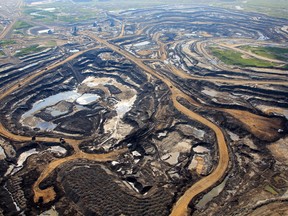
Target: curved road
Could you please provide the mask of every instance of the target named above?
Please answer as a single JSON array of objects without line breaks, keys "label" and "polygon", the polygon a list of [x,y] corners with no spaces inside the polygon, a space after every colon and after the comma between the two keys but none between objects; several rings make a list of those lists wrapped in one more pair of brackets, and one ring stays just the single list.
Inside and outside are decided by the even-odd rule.
[{"label": "curved road", "polygon": [[[93,34],[88,32],[82,33],[105,45],[114,51],[124,56],[131,61],[135,63],[139,67],[148,73],[154,76],[163,81],[166,85],[170,87],[171,94],[171,98],[176,109],[192,119],[200,122],[208,127],[213,130],[216,136],[217,140],[219,155],[218,165],[215,169],[209,176],[205,177],[190,187],[180,198],[176,203],[172,209],[171,216],[183,216],[188,214],[188,206],[192,199],[201,193],[206,191],[222,179],[224,175],[229,164],[229,153],[225,137],[222,131],[218,126],[206,119],[200,115],[190,110],[178,102],[177,98],[184,98],[194,105],[199,107],[199,104],[191,99],[190,97],[182,92],[166,77],[153,71],[153,70],[142,62],[144,61],[137,58],[128,52],[112,44],[105,40],[100,38]],[[243,80],[236,80],[222,79],[195,77],[187,74],[183,71],[179,70],[172,65],[170,67],[171,71],[183,78],[195,80],[207,80],[217,82],[229,83],[238,84],[281,84],[288,84],[288,81],[275,81]],[[165,55],[164,51],[161,55]]]},{"label": "curved road", "polygon": [[[82,152],[79,148],[79,144],[85,140],[80,140],[66,139],[66,142],[71,146],[72,146],[74,150],[74,154],[68,157],[55,160],[50,163],[45,167],[40,176],[34,184],[33,186],[34,196],[34,202],[38,202],[40,197],[42,198],[44,203],[47,203],[54,200],[56,194],[52,186],[44,190],[39,189],[39,184],[45,179],[59,166],[64,163],[80,158],[84,159],[97,161],[102,162],[115,160],[118,156],[127,151],[126,148],[118,150],[104,154],[89,154]],[[68,62],[82,54],[91,50],[97,49],[100,47],[93,47],[95,48],[88,49],[77,53],[73,55],[58,63],[52,65],[43,70],[41,70],[33,74],[26,77],[19,83],[23,86],[44,73],[50,70],[60,66]],[[31,141],[31,137],[22,136],[14,134],[10,132],[0,123],[0,135],[14,141]],[[0,95],[0,101],[13,92],[19,88],[19,84],[17,83],[8,88],[4,93]],[[37,141],[48,142],[59,142],[59,138],[43,137],[37,137]]]},{"label": "curved road", "polygon": [[[23,79],[18,83],[11,86],[3,93],[0,96],[0,100],[1,100],[16,90],[24,85],[25,85],[31,81],[44,73],[48,71],[56,68],[64,64],[81,55],[89,51],[98,49],[99,48],[98,46],[93,48],[92,48],[78,52],[70,56],[64,60],[62,61],[47,67],[44,69],[29,75]],[[19,88],[19,83],[21,85]]]},{"label": "curved road", "polygon": [[[171,213],[174,216],[187,215],[188,209],[188,205],[194,197],[208,189],[223,178],[229,163],[229,154],[227,144],[223,132],[218,126],[196,113],[190,110],[178,102],[177,98],[181,97],[187,99],[192,104],[197,105],[190,97],[182,92],[166,77],[157,73],[134,56],[128,52],[88,32],[83,32],[83,34],[88,36],[101,43],[118,53],[124,56],[149,74],[154,76],[163,81],[166,85],[170,87],[171,94],[171,98],[176,109],[191,118],[204,124],[213,130],[216,135],[219,153],[219,162],[216,168],[209,176],[205,177],[190,187],[176,203]],[[35,194],[34,201],[37,203],[42,196],[44,203],[47,203],[55,198],[55,192],[52,187],[42,190],[39,188],[39,184],[50,175],[53,170],[63,163],[79,158],[85,158],[90,160],[103,161],[108,161],[116,159],[118,155],[128,150],[124,149],[101,155],[97,155],[87,154],[80,151],[79,147],[78,147],[81,141],[77,140],[67,139],[66,141],[73,146],[75,153],[71,156],[54,161],[48,165],[42,172],[40,176],[33,186],[33,189]],[[58,63],[55,64],[33,74],[23,79],[20,83],[22,86],[25,85],[42,74],[63,64],[68,62],[73,59],[86,52],[95,49],[99,49],[96,47],[83,51],[79,52]],[[13,134],[9,132],[0,124],[0,134],[12,140],[21,141],[28,141],[32,138]],[[234,83],[238,83],[245,84],[243,83],[271,84],[271,82],[267,81],[232,80],[220,79],[213,79],[213,81]],[[209,80],[210,78],[191,77],[173,67],[172,66],[173,71],[181,77],[184,78],[202,80]],[[8,88],[0,97],[1,100],[19,88],[18,83]],[[57,138],[38,138],[36,140],[48,142],[58,142]],[[286,82],[277,82],[277,84],[286,84]]]},{"label": "curved road", "polygon": [[[183,216],[188,214],[188,206],[192,199],[201,193],[206,191],[222,179],[229,165],[229,153],[225,137],[221,129],[215,124],[196,113],[190,110],[180,103],[178,101],[179,98],[184,98],[197,107],[199,105],[188,96],[175,86],[171,80],[163,75],[159,74],[143,63],[143,61],[137,58],[128,52],[112,44],[105,40],[100,38],[89,32],[83,32],[83,35],[86,35],[101,43],[125,57],[149,74],[154,76],[163,81],[169,88],[171,92],[171,97],[174,107],[185,115],[205,125],[215,132],[219,152],[218,157],[218,164],[211,174],[203,178],[190,187],[179,199],[174,206],[171,213],[171,216]],[[39,184],[49,176],[57,167],[66,162],[81,158],[98,161],[101,162],[114,160],[121,154],[127,151],[127,149],[116,150],[105,154],[89,154],[82,152],[79,148],[79,144],[84,141],[82,140],[65,139],[74,148],[74,154],[65,158],[58,159],[51,162],[42,171],[40,176],[34,184],[33,186],[34,196],[34,202],[38,202],[40,198],[43,198],[43,202],[47,203],[55,199],[56,194],[52,186],[43,190],[39,189]],[[95,47],[93,48],[79,52],[58,63],[36,72],[22,79],[20,83],[13,85],[0,95],[0,101],[19,88],[19,84],[22,86],[27,84],[34,79],[46,72],[62,65],[90,50],[98,49],[100,47]],[[261,81],[241,80],[217,79],[210,77],[197,77],[186,74],[184,71],[179,70],[172,65],[169,65],[170,70],[182,78],[185,78],[195,80],[205,80],[217,82],[240,84],[288,84],[288,81]],[[9,139],[17,141],[30,141],[32,138],[13,134],[5,129],[0,122],[0,134]],[[159,41],[159,35],[155,35],[154,39],[158,41],[160,46],[161,61],[166,60],[165,45]],[[58,142],[59,138],[37,137],[37,141],[50,142]],[[0,34],[0,39],[4,38],[16,21],[16,19]],[[119,37],[123,37],[125,30],[125,24],[122,24],[121,32]],[[142,34],[145,28],[138,31],[137,34]]]},{"label": "curved road", "polygon": [[224,135],[222,131],[218,126],[206,119],[200,115],[188,109],[184,106],[178,102],[177,98],[182,96],[185,98],[189,97],[182,92],[177,88],[174,85],[170,80],[154,72],[151,68],[147,66],[140,60],[135,57],[129,53],[110,43],[90,33],[85,32],[85,34],[101,43],[105,45],[114,51],[124,56],[128,59],[133,62],[145,71],[163,81],[166,85],[170,87],[171,93],[172,93],[171,98],[176,109],[177,109],[184,114],[193,119],[204,124],[213,130],[215,133],[217,140],[219,152],[219,160],[218,164],[216,168],[209,176],[205,177],[190,187],[184,194],[176,203],[171,213],[171,216],[176,216],[187,215],[188,211],[188,205],[193,198],[202,192],[207,190],[221,179],[225,173],[229,163],[229,154],[227,144]]}]

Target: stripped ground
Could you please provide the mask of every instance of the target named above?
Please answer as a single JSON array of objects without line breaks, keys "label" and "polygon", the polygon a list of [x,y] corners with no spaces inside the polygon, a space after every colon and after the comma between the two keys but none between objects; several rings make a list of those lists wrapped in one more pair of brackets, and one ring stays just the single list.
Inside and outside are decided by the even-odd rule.
[{"label": "stripped ground", "polygon": [[221,129],[216,125],[211,122],[200,115],[190,110],[178,102],[177,97],[179,94],[185,97],[185,93],[180,93],[181,91],[174,86],[172,82],[168,79],[158,74],[145,65],[138,59],[133,56],[129,53],[125,51],[120,49],[114,45],[92,34],[86,33],[87,35],[103,44],[104,44],[116,52],[117,52],[136,64],[148,73],[155,76],[160,79],[169,86],[172,93],[171,98],[176,109],[185,115],[192,119],[202,123],[212,129],[215,133],[217,140],[218,147],[219,151],[219,159],[218,164],[215,170],[209,176],[205,177],[190,187],[180,198],[176,203],[172,210],[171,214],[172,216],[187,215],[188,213],[188,206],[190,202],[195,196],[204,191],[208,189],[216,183],[222,178],[225,173],[228,166],[229,160],[229,155],[226,141],[223,133]]},{"label": "stripped ground", "polygon": [[[152,69],[144,63],[144,61],[132,55],[128,52],[100,37],[95,36],[95,34],[88,32],[83,32],[82,35],[87,36],[101,43],[115,52],[125,57],[147,73],[149,77],[153,76],[165,83],[170,91],[170,97],[175,108],[184,115],[208,127],[215,133],[218,147],[218,153],[216,159],[218,163],[210,174],[194,184],[183,194],[175,204],[170,215],[185,215],[189,214],[189,204],[195,197],[211,188],[223,179],[229,164],[229,153],[226,140],[222,129],[217,125],[200,114],[189,109],[178,101],[181,99],[186,99],[190,105],[203,108],[212,109],[211,107],[205,107],[201,104],[193,100],[190,95],[186,94],[178,84],[168,76],[160,71]],[[80,143],[85,140],[79,140],[67,139],[66,142],[70,144],[74,150],[74,154],[65,158],[57,159],[47,165],[33,186],[34,195],[34,202],[38,202],[42,199],[44,203],[48,203],[55,199],[56,194],[53,187],[42,190],[39,186],[52,172],[64,163],[72,161],[80,158],[94,161],[103,162],[115,160],[121,155],[127,151],[127,149],[115,150],[112,152],[104,154],[89,154],[82,152],[79,148]],[[215,108],[216,110],[227,113],[239,121],[243,127],[257,137],[271,141],[278,136],[278,131],[282,126],[282,121],[276,118],[268,118],[256,115],[249,112],[240,110]],[[198,81],[210,81],[216,83],[226,83],[238,85],[251,84],[264,84],[287,85],[288,81],[276,79],[272,81],[265,79],[260,80],[243,77],[242,79],[216,78],[212,75],[207,77],[188,74],[183,70],[179,69],[172,65],[167,64],[166,66],[172,74],[184,79],[188,79]],[[0,100],[7,96],[20,87],[30,84],[31,81],[45,72],[60,66],[88,51],[99,48],[88,49],[77,53],[60,62],[35,73],[23,79],[19,84],[12,86],[0,96]],[[154,33],[152,38],[159,46],[159,62],[163,64],[168,59],[167,50],[168,45],[160,41],[160,33]],[[8,131],[0,124],[0,134],[14,141],[30,141],[31,137],[25,137],[13,134]],[[206,50],[206,41],[201,41],[195,45],[203,57],[208,64],[213,58]],[[138,30],[135,35],[139,35],[143,34],[159,21],[151,20],[146,27]],[[58,142],[58,139],[54,138],[37,137],[37,140],[47,142]],[[117,38],[125,39],[125,23],[122,23],[121,33]],[[218,45],[238,51],[235,45],[231,46],[219,42]],[[251,57],[261,58],[250,53],[241,51],[247,58]],[[201,35],[205,37],[213,36],[209,32],[201,31]],[[197,170],[198,174],[201,174],[202,166],[200,158]],[[217,69],[230,70],[230,67],[223,65]],[[186,22],[196,24],[210,24],[206,22]],[[230,72],[242,72],[239,68],[235,68]],[[273,70],[269,73],[279,73],[279,70]],[[163,24],[170,24],[170,21],[164,21]],[[178,22],[182,18],[173,18]],[[217,43],[217,41],[210,40],[211,43]],[[186,47],[186,54],[188,53],[189,47]],[[143,54],[149,54],[149,53],[143,50]],[[105,35],[104,32],[101,36]]]},{"label": "stripped ground", "polygon": [[280,119],[274,118],[269,118],[257,115],[251,113],[246,111],[236,110],[232,110],[224,109],[225,112],[230,114],[231,115],[236,119],[242,123],[247,130],[257,137],[263,140],[272,141],[277,137],[279,136],[279,134],[278,130],[282,128],[283,127],[282,122]]},{"label": "stripped ground", "polygon": [[52,186],[48,188],[43,190],[39,188],[39,184],[44,180],[58,167],[62,164],[78,159],[85,159],[100,162],[106,162],[116,160],[118,156],[126,152],[128,150],[126,149],[122,149],[120,150],[116,150],[112,152],[105,154],[90,154],[84,153],[79,151],[72,155],[72,156],[53,161],[50,163],[48,165],[42,172],[40,176],[37,180],[33,186],[34,196],[34,201],[35,203],[39,202],[39,199],[42,198],[44,203],[49,203],[49,202],[54,200],[56,194]]}]

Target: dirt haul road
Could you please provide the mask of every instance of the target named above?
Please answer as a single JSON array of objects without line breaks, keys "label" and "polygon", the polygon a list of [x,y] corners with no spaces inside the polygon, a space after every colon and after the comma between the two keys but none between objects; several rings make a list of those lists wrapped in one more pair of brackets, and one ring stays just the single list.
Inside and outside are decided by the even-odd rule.
[{"label": "dirt haul road", "polygon": [[229,163],[229,154],[227,144],[224,135],[222,131],[219,127],[203,117],[196,113],[188,109],[184,106],[178,102],[177,98],[183,96],[184,98],[188,96],[183,93],[173,85],[173,83],[167,78],[160,75],[155,72],[141,61],[129,53],[110,43],[90,33],[86,32],[84,34],[105,45],[114,51],[124,56],[129,60],[135,63],[139,67],[148,73],[156,77],[164,82],[170,88],[171,92],[171,98],[176,109],[178,110],[192,119],[198,121],[212,129],[215,133],[217,140],[219,152],[219,159],[218,164],[216,168],[209,176],[205,177],[198,182],[191,186],[184,194],[176,203],[171,212],[171,216],[183,216],[188,214],[188,206],[191,200],[200,193],[205,191],[211,187],[216,183],[223,178]]}]

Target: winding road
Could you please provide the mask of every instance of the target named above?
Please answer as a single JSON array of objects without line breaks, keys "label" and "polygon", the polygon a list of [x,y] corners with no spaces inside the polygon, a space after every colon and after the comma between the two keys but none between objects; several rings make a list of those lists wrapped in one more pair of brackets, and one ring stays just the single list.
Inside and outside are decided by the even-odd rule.
[{"label": "winding road", "polygon": [[[199,106],[199,104],[193,100],[174,85],[172,81],[164,75],[159,74],[143,63],[143,59],[139,59],[128,52],[110,43],[106,40],[100,38],[89,32],[83,32],[83,34],[90,37],[125,57],[143,70],[164,82],[169,88],[171,92],[171,98],[176,109],[188,117],[201,123],[213,130],[216,136],[218,147],[218,164],[212,173],[206,177],[203,178],[192,186],[181,196],[172,209],[171,216],[184,216],[188,214],[188,206],[192,199],[201,193],[206,191],[222,180],[229,164],[229,152],[225,137],[221,129],[215,124],[198,114],[190,110],[178,102],[178,98],[184,98],[191,104],[195,106]],[[183,78],[195,80],[206,80],[216,82],[239,84],[274,84],[287,85],[288,81],[271,81],[265,80],[261,81],[257,80],[239,80],[207,78],[195,77],[187,74],[183,71],[177,69],[171,65],[171,71]],[[237,119],[243,114],[250,116],[253,115],[254,119],[258,116],[245,111],[231,110],[224,109],[220,111],[226,112],[232,115],[236,115]],[[265,122],[270,119],[260,119]],[[161,56],[166,56],[164,52]],[[258,124],[259,128],[262,127]]]},{"label": "winding road", "polygon": [[[44,203],[47,203],[55,199],[56,194],[52,186],[43,190],[39,189],[39,184],[44,180],[58,167],[62,164],[79,158],[101,162],[105,162],[109,161],[116,160],[118,156],[129,150],[125,148],[104,154],[88,154],[83,152],[79,149],[79,145],[85,140],[66,139],[66,142],[74,149],[74,154],[68,157],[63,158],[54,160],[45,167],[40,176],[34,184],[33,186],[34,196],[34,202],[38,202],[41,197]],[[82,51],[70,56],[64,60],[58,63],[52,65],[42,70],[36,72],[31,75],[29,75],[23,79],[18,83],[13,85],[0,95],[0,101],[19,88],[21,88],[36,78],[48,71],[56,68],[87,52],[92,50],[99,49],[99,46],[93,48]],[[14,134],[10,132],[0,123],[0,135],[14,141],[19,141],[24,142],[31,141],[31,137],[22,136]],[[46,142],[59,142],[59,138],[43,137],[37,137],[37,141]]]},{"label": "winding road", "polygon": [[188,109],[177,101],[178,97],[190,98],[189,96],[180,91],[170,80],[165,77],[154,72],[150,67],[146,66],[143,62],[126,51],[88,32],[85,32],[85,34],[101,43],[105,45],[114,51],[124,56],[129,60],[148,73],[156,77],[161,80],[170,88],[171,93],[171,98],[176,109],[178,109],[180,112],[194,120],[198,121],[207,126],[214,131],[217,139],[219,154],[219,159],[218,164],[215,170],[209,175],[205,177],[190,187],[180,198],[176,203],[171,212],[171,216],[176,216],[187,215],[188,211],[188,205],[193,198],[199,194],[207,190],[216,183],[222,179],[228,167],[229,161],[229,154],[227,144],[224,135],[222,131],[218,126],[206,119],[200,115]]},{"label": "winding road", "polygon": [[[125,57],[147,73],[157,78],[165,83],[169,87],[171,94],[171,99],[175,108],[188,117],[205,125],[214,131],[217,140],[218,150],[218,163],[212,173],[194,184],[181,196],[172,209],[171,216],[184,216],[188,214],[189,209],[188,205],[196,196],[206,191],[222,180],[229,165],[229,152],[227,143],[224,135],[220,127],[193,111],[182,105],[179,101],[180,98],[184,98],[191,104],[195,106],[199,106],[199,104],[191,99],[188,95],[181,91],[169,78],[162,74],[158,73],[144,63],[144,60],[136,57],[127,51],[97,36],[91,32],[85,31],[80,34],[88,36],[109,48],[115,52]],[[70,156],[52,161],[42,171],[40,176],[33,185],[34,197],[34,202],[38,202],[41,197],[45,204],[55,199],[56,194],[52,186],[43,190],[38,186],[58,167],[62,164],[79,158],[102,162],[116,160],[118,156],[126,152],[126,148],[103,154],[89,154],[82,152],[79,148],[80,143],[85,140],[80,140],[66,139],[66,142],[73,147],[74,153]],[[54,64],[42,70],[30,74],[17,83],[7,88],[0,96],[0,101],[15,91],[30,83],[34,79],[50,70],[54,69],[89,51],[99,49],[99,46],[76,53],[60,62]],[[288,85],[288,81],[250,80],[241,80],[225,79],[209,77],[199,77],[186,74],[184,71],[178,69],[172,65],[168,65],[169,70],[181,78],[195,80],[201,80],[225,83],[242,84],[273,84]],[[16,135],[6,130],[0,122],[0,135],[14,141],[30,141],[31,137]],[[160,46],[160,61],[164,61],[167,57],[165,50],[165,44],[159,41],[160,33],[153,38],[158,41]],[[48,142],[58,142],[59,138],[37,137],[37,141]],[[0,36],[0,40],[9,32],[13,25],[13,22]],[[124,37],[125,29],[124,22],[119,37]],[[146,29],[141,29],[136,33],[140,35]],[[235,115],[238,113],[230,111]]]},{"label": "winding road", "polygon": [[[219,127],[196,113],[188,109],[177,101],[177,97],[182,96],[187,98],[188,96],[181,92],[170,80],[163,76],[158,74],[140,60],[129,53],[110,43],[90,33],[83,33],[96,40],[135,63],[139,67],[148,73],[163,81],[166,85],[170,87],[171,93],[171,98],[175,107],[181,112],[189,117],[206,125],[212,129],[215,132],[217,139],[219,151],[219,164],[212,174],[204,178],[195,184],[188,190],[185,193],[177,202],[174,207],[171,215],[183,215],[187,214],[189,202],[198,194],[208,189],[221,179],[227,169],[229,161],[229,157],[228,150],[224,135]],[[41,197],[44,203],[48,203],[54,199],[56,194],[52,187],[47,188],[44,190],[39,189],[39,184],[51,174],[57,167],[66,162],[80,158],[85,158],[89,160],[102,161],[108,161],[115,160],[117,156],[127,151],[127,149],[116,150],[106,154],[97,155],[87,154],[80,151],[78,146],[82,142],[78,140],[67,139],[66,142],[70,144],[76,152],[71,156],[53,161],[43,170],[40,176],[33,186],[34,194],[34,201],[38,202]],[[84,53],[94,49],[98,49],[99,47],[94,48],[79,52],[58,63],[54,64],[23,79],[20,82],[22,88],[24,86],[37,77],[46,72],[64,64]],[[32,138],[13,134],[5,129],[1,123],[0,126],[0,134],[5,137],[15,141],[30,141]],[[9,88],[0,96],[0,101],[20,87],[17,83]],[[58,142],[57,138],[36,137],[38,141],[49,142]]]}]

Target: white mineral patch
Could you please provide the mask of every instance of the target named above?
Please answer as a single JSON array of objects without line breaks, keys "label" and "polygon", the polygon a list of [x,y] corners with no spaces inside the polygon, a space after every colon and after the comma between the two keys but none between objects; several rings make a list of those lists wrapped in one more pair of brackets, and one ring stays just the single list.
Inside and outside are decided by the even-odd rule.
[{"label": "white mineral patch", "polygon": [[19,157],[17,163],[17,167],[19,167],[23,166],[24,162],[26,161],[28,157],[34,154],[36,154],[39,152],[35,150],[37,149],[33,148],[35,149],[32,149],[22,153]]},{"label": "white mineral patch", "polygon": [[207,95],[214,97],[216,97],[217,96],[219,92],[216,91],[212,89],[206,88],[205,89],[200,92],[202,92]]},{"label": "white mineral patch", "polygon": [[143,41],[145,42],[141,42],[133,45],[137,47],[140,46],[144,46],[150,44],[150,42],[148,41]]},{"label": "white mineral patch", "polygon": [[133,151],[132,154],[134,156],[141,156],[141,154],[137,151]]},{"label": "white mineral patch", "polygon": [[37,65],[39,63],[37,62],[35,63],[33,63],[23,67],[24,68],[20,68],[17,70],[22,71],[28,69]]},{"label": "white mineral patch", "polygon": [[33,12],[29,14],[32,16],[42,16],[37,12]]},{"label": "white mineral patch", "polygon": [[91,77],[88,77],[84,80],[83,80],[82,84],[86,84],[89,87],[96,87],[100,85],[104,85],[108,83],[110,80],[110,78],[104,78],[98,79],[94,77],[90,76]]},{"label": "white mineral patch", "polygon": [[167,154],[162,157],[163,159],[164,160],[170,164],[172,165],[176,165],[178,162],[178,158],[180,154],[179,152],[174,152]]},{"label": "white mineral patch", "polygon": [[17,163],[16,168],[15,166],[11,174],[13,175],[14,174],[23,168],[23,165],[27,159],[27,157],[28,159],[31,155],[36,154],[39,152],[35,150],[37,149],[35,149],[35,148],[22,153],[19,157]]},{"label": "white mineral patch", "polygon": [[133,183],[129,182],[128,183],[135,191],[139,193],[139,190],[135,187]]},{"label": "white mineral patch", "polygon": [[64,148],[60,146],[53,146],[49,148],[48,147],[48,151],[56,152],[62,154],[62,155],[66,154],[67,150]]},{"label": "white mineral patch", "polygon": [[120,102],[115,105],[115,109],[119,117],[120,115],[121,119],[126,113],[130,111],[133,105],[136,100],[137,96],[135,94],[133,97],[128,100],[124,100]]},{"label": "white mineral patch", "polygon": [[[123,139],[126,136],[130,133],[133,128],[131,125],[124,123],[122,119],[127,112],[129,112],[133,105],[136,100],[137,96],[135,95],[129,99],[126,99],[121,101],[114,105],[115,109],[117,113],[117,116],[113,117],[114,118],[108,120],[106,124],[104,125],[104,129],[106,133],[112,133],[110,137],[102,143],[102,144],[109,140],[113,138],[119,140]],[[106,149],[107,149],[111,146],[102,146]]]},{"label": "white mineral patch", "polygon": [[63,84],[67,84],[74,78],[72,77],[69,78],[63,82]]},{"label": "white mineral patch", "polygon": [[56,10],[56,8],[46,8],[42,9],[42,10],[50,12],[52,12]]},{"label": "white mineral patch", "polygon": [[193,134],[196,138],[201,139],[204,137],[205,133],[205,131],[198,129],[194,128],[193,133]]},{"label": "white mineral patch", "polygon": [[198,146],[193,148],[194,152],[199,153],[206,153],[210,151],[210,150],[202,146]]},{"label": "white mineral patch", "polygon": [[114,166],[120,163],[116,161],[112,161],[111,164]]},{"label": "white mineral patch", "polygon": [[[116,96],[120,97],[119,96],[121,95],[123,96],[127,95],[123,98],[127,98],[128,97],[126,96],[131,94],[132,91],[133,95],[136,94],[136,91],[128,86],[124,85],[123,84],[118,82],[116,79],[112,78],[98,78],[90,76],[91,77],[87,77],[82,83],[82,84],[87,86],[91,88],[100,88],[105,91],[108,92],[108,88],[104,86],[107,84],[112,85],[113,85],[118,88],[122,91],[122,94]],[[140,86],[137,84],[128,77],[127,78],[126,76],[125,81],[132,84],[136,86]]]},{"label": "white mineral patch", "polygon": [[167,136],[167,133],[169,132],[165,131],[160,133],[159,133],[157,137],[159,138]]},{"label": "white mineral patch", "polygon": [[171,154],[166,154],[162,156],[161,159],[161,160],[165,160],[169,159],[170,155]]},{"label": "white mineral patch", "polygon": [[84,94],[76,100],[77,103],[83,105],[87,105],[98,100],[100,97],[99,95],[95,94],[90,94],[86,93],[88,94]]},{"label": "white mineral patch", "polygon": [[189,152],[191,148],[191,140],[187,139],[184,139],[182,140],[173,147],[172,151],[175,152],[180,152],[182,153]]},{"label": "white mineral patch", "polygon": [[15,165],[9,165],[9,166],[5,174],[4,175],[5,177],[11,174],[12,170],[14,169]]},{"label": "white mineral patch", "polygon": [[81,50],[75,49],[68,51],[71,53],[76,53],[80,51]]},{"label": "white mineral patch", "polygon": [[233,141],[237,141],[241,138],[239,136],[229,131],[227,131],[230,137]]}]

